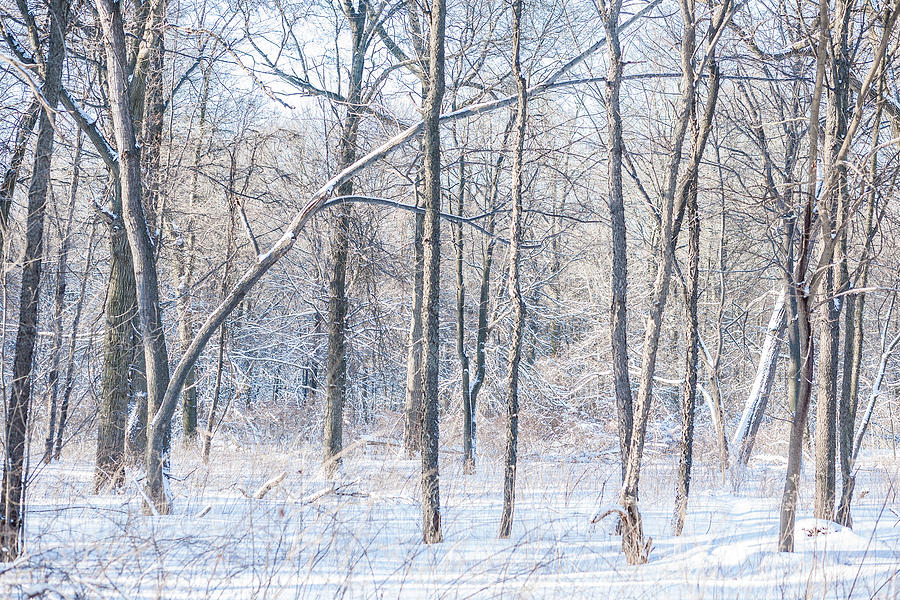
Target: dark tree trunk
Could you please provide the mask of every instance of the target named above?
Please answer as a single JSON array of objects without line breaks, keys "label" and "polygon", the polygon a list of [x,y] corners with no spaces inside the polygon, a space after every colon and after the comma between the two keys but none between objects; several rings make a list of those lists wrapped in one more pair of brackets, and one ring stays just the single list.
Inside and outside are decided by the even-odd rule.
[{"label": "dark tree trunk", "polygon": [[17,125],[16,139],[9,165],[0,184],[0,264],[5,260],[5,245],[9,214],[12,204],[15,189],[23,162],[33,130],[38,118],[40,106],[38,100],[33,100],[31,104],[21,116]]},{"label": "dark tree trunk", "polygon": [[819,312],[820,326],[820,354],[818,361],[815,450],[816,460],[814,517],[833,521],[835,502],[836,415],[837,401],[836,391],[840,325],[839,320],[839,310],[835,306],[833,269],[829,267]]},{"label": "dark tree trunk", "polygon": [[33,371],[33,355],[36,341],[45,207],[50,181],[50,171],[55,132],[52,113],[58,104],[61,90],[61,80],[65,49],[64,35],[67,27],[68,5],[67,0],[52,0],[50,4],[49,43],[44,81],[41,91],[46,107],[41,110],[39,128],[28,198],[26,229],[26,244],[24,248],[17,335],[13,363],[12,393],[5,417],[6,441],[2,488],[0,503],[3,512],[0,521],[0,562],[9,562],[20,556],[24,524],[25,490],[25,456],[31,399]]},{"label": "dark tree trunk", "polygon": [[687,323],[687,349],[684,372],[684,385],[681,410],[682,422],[681,450],[676,488],[674,524],[674,535],[681,536],[685,522],[690,486],[693,450],[694,417],[697,389],[697,368],[699,344],[699,330],[697,306],[698,300],[700,236],[700,224],[697,201],[697,192],[698,178],[696,174],[689,190],[687,210],[689,237],[689,255],[687,285],[685,291],[685,300]]},{"label": "dark tree trunk", "polygon": [[[325,390],[326,394],[323,445],[323,465],[327,474],[333,475],[340,461],[337,457],[342,450],[343,408],[346,396],[347,349],[346,320],[348,308],[346,281],[349,240],[350,212],[349,204],[342,204],[337,210],[331,234],[331,254],[332,272],[329,288],[328,335]],[[347,112],[341,133],[340,148],[340,160],[341,168],[348,166],[356,160],[357,131],[362,114],[361,99],[365,59],[368,43],[367,20],[368,14],[364,5],[355,10],[350,2],[345,2],[344,11],[350,27],[352,41],[350,77],[347,99]],[[341,184],[337,191],[339,196],[352,196],[354,187],[352,179]]]},{"label": "dark tree trunk", "polygon": [[[457,331],[456,348],[461,370],[461,403],[463,418],[463,469],[465,474],[473,474],[475,470],[474,413],[471,398],[469,360],[465,347],[465,302],[464,265],[464,247],[462,223],[458,223],[453,226],[456,257],[456,278],[457,300],[456,314],[457,322]],[[461,218],[464,213],[465,196],[467,184],[465,158],[460,155],[459,164],[459,184],[457,204],[457,213]]]},{"label": "dark tree trunk", "polygon": [[627,235],[625,218],[622,173],[622,161],[624,150],[621,110],[619,100],[623,67],[619,36],[619,16],[622,0],[611,0],[604,14],[604,28],[606,33],[609,64],[606,86],[606,93],[609,147],[608,154],[608,197],[612,237],[612,296],[610,314],[610,338],[613,361],[612,367],[616,399],[617,417],[620,447],[621,475],[624,482],[633,425],[633,407],[631,386],[628,368],[627,311]]},{"label": "dark tree trunk", "polygon": [[789,382],[789,392],[797,400],[792,409],[792,423],[788,448],[788,462],[780,513],[778,548],[779,552],[792,552],[794,547],[794,529],[802,460],[802,447],[811,396],[814,353],[809,288],[805,281],[809,260],[813,211],[816,199],[818,159],[818,120],[824,80],[829,25],[827,0],[819,0],[819,17],[820,31],[816,65],[816,74],[810,110],[808,134],[810,154],[807,169],[808,182],[803,203],[803,214],[796,263],[792,277],[792,294],[796,303],[796,356],[792,360],[799,358],[799,375],[794,382]]},{"label": "dark tree trunk", "polygon": [[148,231],[142,200],[140,151],[136,141],[134,117],[128,95],[128,81],[125,38],[120,4],[111,0],[95,0],[104,38],[110,106],[119,156],[124,223],[132,253],[138,311],[146,365],[148,413],[148,437],[146,493],[151,504],[145,509],[167,515],[171,508],[164,480],[163,468],[168,462],[168,446],[171,411],[160,411],[164,394],[169,382],[168,356],[161,316],[155,255]]},{"label": "dark tree trunk", "polygon": [[111,207],[115,218],[109,223],[110,243],[110,270],[107,290],[105,311],[106,325],[104,343],[104,356],[101,374],[101,396],[94,480],[94,492],[98,493],[110,487],[119,489],[124,483],[125,453],[125,442],[130,394],[129,385],[129,376],[134,353],[133,323],[136,318],[135,293],[135,282],[130,249],[121,216],[122,210],[119,181],[111,184],[114,200]]},{"label": "dark tree trunk", "polygon": [[504,469],[504,496],[499,535],[501,539],[510,537],[514,513],[517,458],[519,403],[518,390],[521,353],[525,315],[525,303],[521,292],[520,275],[520,254],[522,231],[523,156],[527,114],[527,92],[526,81],[520,67],[520,47],[523,0],[513,0],[513,39],[512,72],[517,88],[516,122],[516,144],[513,157],[512,174],[512,211],[510,224],[509,273],[509,286],[510,300],[513,306],[513,326],[511,343],[508,354],[508,377],[506,394],[507,424]]},{"label": "dark tree trunk", "polygon": [[445,0],[431,0],[430,27],[428,43],[428,84],[423,117],[424,183],[424,200],[425,212],[423,242],[424,250],[424,276],[422,320],[423,324],[422,471],[423,540],[428,544],[442,542],[439,487],[439,416],[438,393],[440,333],[439,326],[440,258],[441,156],[439,119],[445,86],[444,75],[445,58],[444,51],[444,38],[446,11]]}]

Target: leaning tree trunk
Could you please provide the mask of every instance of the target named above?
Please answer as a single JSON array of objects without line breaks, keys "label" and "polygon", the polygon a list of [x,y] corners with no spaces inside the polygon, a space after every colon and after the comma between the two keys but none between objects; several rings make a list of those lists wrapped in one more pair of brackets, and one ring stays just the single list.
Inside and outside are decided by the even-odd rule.
[{"label": "leaning tree trunk", "polygon": [[429,80],[424,104],[423,127],[424,174],[424,200],[425,212],[423,242],[424,250],[424,277],[422,318],[423,330],[422,464],[421,480],[423,520],[423,539],[426,544],[442,542],[439,488],[439,415],[438,392],[440,336],[439,327],[440,248],[441,164],[440,131],[439,121],[445,85],[444,76],[445,59],[444,40],[446,13],[446,0],[431,0],[428,48],[428,67]]},{"label": "leaning tree trunk", "polygon": [[67,26],[68,0],[52,0],[49,4],[50,15],[48,55],[45,65],[45,77],[41,92],[43,101],[31,180],[28,192],[25,247],[22,259],[22,270],[18,325],[13,363],[12,393],[6,413],[6,442],[1,496],[2,518],[0,522],[0,562],[10,562],[20,555],[24,527],[26,446],[31,399],[33,371],[33,356],[36,340],[43,243],[44,214],[50,181],[50,170],[54,144],[54,112],[60,98],[62,69],[65,53],[64,33]]},{"label": "leaning tree trunk", "polygon": [[60,229],[61,235],[57,266],[54,299],[53,341],[51,350],[50,369],[48,380],[48,431],[45,441],[45,447],[42,463],[49,464],[52,459],[57,421],[59,389],[59,370],[63,341],[63,314],[65,306],[68,255],[71,244],[72,226],[78,186],[82,145],[82,136],[80,130],[76,137],[76,144],[74,157],[72,179],[69,189],[69,202],[65,225]]},{"label": "leaning tree trunk", "polygon": [[691,12],[683,0],[681,4],[684,27],[681,54],[682,69],[681,96],[674,140],[674,150],[668,166],[667,183],[663,200],[661,224],[657,248],[657,261],[656,275],[651,291],[650,307],[645,324],[641,372],[631,441],[620,498],[624,516],[622,527],[622,548],[629,564],[639,564],[647,562],[652,542],[644,539],[640,513],[638,507],[638,487],[640,476],[640,469],[652,395],[652,388],[663,315],[672,267],[677,224],[675,198],[681,199],[683,195],[677,193],[678,174],[684,140],[694,103],[694,85],[693,58],[696,25]]},{"label": "leaning tree trunk", "polygon": [[523,0],[513,0],[513,40],[512,73],[516,81],[517,93],[516,120],[516,144],[513,157],[512,174],[512,211],[510,225],[509,271],[509,292],[513,310],[513,321],[512,338],[508,356],[508,376],[506,396],[507,416],[506,446],[504,468],[504,496],[499,535],[501,539],[509,537],[513,521],[517,462],[518,425],[519,411],[518,384],[525,313],[525,304],[521,293],[520,274],[520,260],[522,233],[523,154],[527,113],[527,99],[526,82],[520,66],[520,47]]},{"label": "leaning tree trunk", "polygon": [[9,165],[0,184],[0,264],[5,260],[5,245],[9,214],[12,204],[15,189],[20,173],[21,166],[28,148],[30,138],[39,114],[40,103],[35,99],[22,115],[17,125],[16,142],[11,156]]},{"label": "leaning tree trunk", "polygon": [[759,427],[765,413],[775,376],[780,347],[786,326],[785,309],[786,292],[783,288],[777,299],[767,327],[766,334],[761,350],[754,382],[748,395],[743,412],[732,441],[732,447],[738,449],[735,466],[744,466],[748,463]]},{"label": "leaning tree trunk", "polygon": [[95,0],[104,39],[110,106],[120,160],[120,177],[122,193],[124,223],[132,253],[136,290],[136,297],[147,370],[148,433],[146,494],[149,502],[145,509],[167,515],[171,509],[164,479],[163,467],[168,461],[168,434],[171,415],[159,410],[169,379],[168,357],[161,315],[155,254],[149,235],[142,202],[140,153],[135,136],[134,120],[129,101],[126,65],[125,38],[120,3],[109,0]]}]

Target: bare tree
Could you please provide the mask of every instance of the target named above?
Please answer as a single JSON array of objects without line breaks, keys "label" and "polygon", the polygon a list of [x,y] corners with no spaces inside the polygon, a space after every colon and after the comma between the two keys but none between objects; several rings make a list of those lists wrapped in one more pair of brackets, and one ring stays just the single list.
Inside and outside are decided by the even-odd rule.
[{"label": "bare tree", "polygon": [[423,329],[423,357],[422,374],[423,380],[422,479],[423,538],[426,543],[442,542],[440,507],[438,462],[439,456],[439,422],[438,390],[440,333],[439,328],[440,256],[441,160],[440,129],[441,104],[445,89],[444,73],[445,61],[444,43],[446,12],[446,0],[431,0],[429,17],[427,93],[425,97],[423,122],[424,182],[423,200],[425,211],[423,240],[424,250],[424,277],[422,317]]},{"label": "bare tree", "polygon": [[508,371],[506,397],[507,419],[506,446],[504,468],[504,498],[499,537],[508,538],[512,527],[515,495],[517,460],[519,407],[518,389],[519,383],[519,370],[525,313],[525,304],[522,294],[520,279],[520,259],[522,235],[523,156],[526,127],[528,101],[526,81],[521,69],[520,59],[521,27],[524,0],[513,0],[512,74],[516,82],[517,96],[515,130],[515,144],[512,163],[512,211],[510,224],[509,273],[509,297],[513,307],[513,319],[512,342],[509,349],[507,364]]},{"label": "bare tree", "polygon": [[69,7],[67,0],[53,0],[49,5],[49,42],[46,58],[43,63],[45,77],[40,92],[42,103],[31,180],[29,185],[26,224],[26,244],[22,260],[22,273],[18,322],[13,368],[12,392],[5,417],[6,439],[2,489],[0,500],[3,510],[0,526],[0,561],[9,562],[20,556],[24,526],[24,512],[26,448],[32,390],[34,351],[36,341],[43,246],[44,217],[50,181],[50,170],[55,138],[54,115],[61,93],[63,64],[65,56],[65,33],[67,28]]}]

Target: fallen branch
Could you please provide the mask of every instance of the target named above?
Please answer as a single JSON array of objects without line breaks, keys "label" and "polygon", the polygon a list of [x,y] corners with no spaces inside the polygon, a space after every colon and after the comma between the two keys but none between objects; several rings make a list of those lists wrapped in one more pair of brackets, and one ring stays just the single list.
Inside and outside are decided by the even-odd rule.
[{"label": "fallen branch", "polygon": [[280,474],[273,477],[267,481],[257,490],[253,496],[254,499],[260,500],[270,491],[285,479],[287,475],[287,471],[282,471]]}]

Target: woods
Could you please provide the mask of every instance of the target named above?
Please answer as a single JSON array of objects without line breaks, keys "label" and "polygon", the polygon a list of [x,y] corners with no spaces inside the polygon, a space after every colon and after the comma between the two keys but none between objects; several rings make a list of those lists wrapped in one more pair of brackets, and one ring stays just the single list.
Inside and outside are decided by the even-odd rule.
[{"label": "woods", "polygon": [[[591,518],[570,511],[568,486],[549,505],[613,541],[626,565],[655,563],[654,541],[670,536],[692,545],[712,488],[744,501],[760,481],[776,478],[763,496],[778,537],[766,537],[767,551],[804,552],[807,516],[820,527],[868,528],[874,503],[891,506],[894,479],[872,481],[873,471],[896,472],[898,321],[897,184],[900,171],[899,0],[806,0],[768,4],[727,0],[478,0],[291,0],[278,3],[152,0],[0,2],[0,162],[0,246],[2,250],[2,394],[5,422],[0,561],[27,561],[36,537],[26,525],[34,506],[54,505],[43,482],[85,465],[91,473],[86,504],[122,497],[141,506],[142,519],[194,514],[199,509],[178,483],[203,475],[203,490],[239,450],[287,460],[253,487],[221,486],[258,505],[280,494],[306,508],[332,496],[371,501],[395,483],[371,475],[400,468],[414,498],[418,541],[437,549],[487,517],[458,501],[460,488],[489,494],[491,537],[523,544],[537,519],[520,507],[534,501],[533,474],[559,460],[554,477],[584,462]],[[287,491],[300,480],[318,489]]]}]

